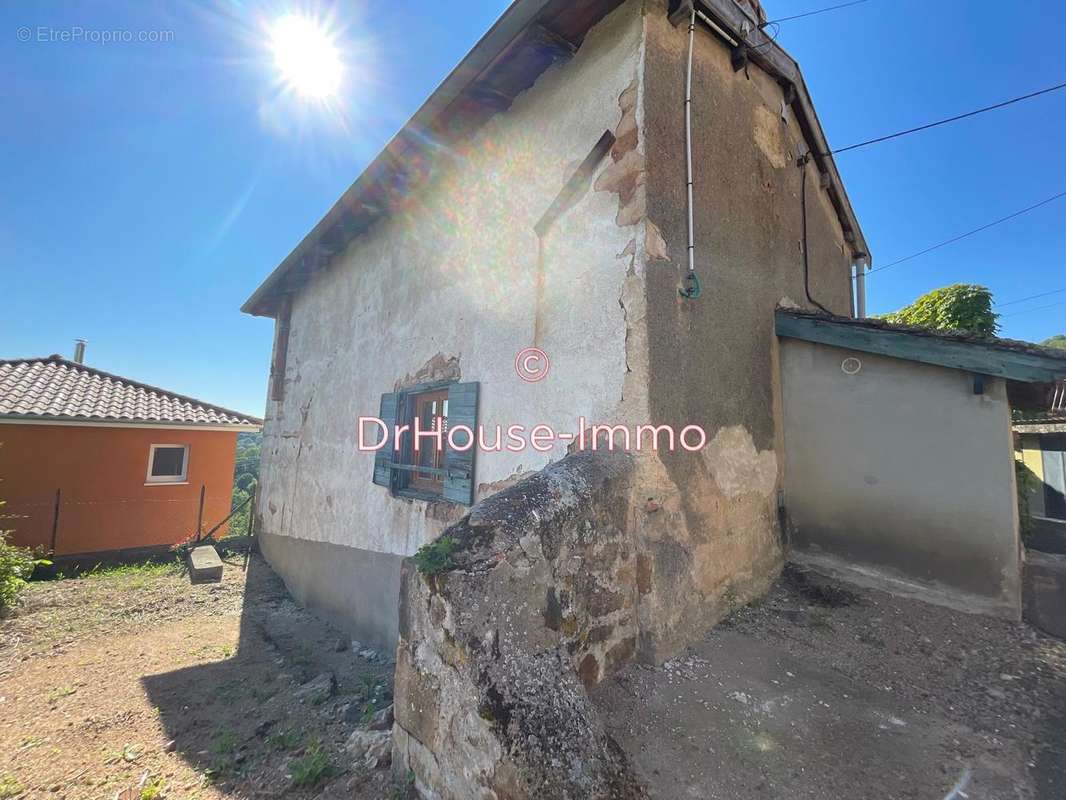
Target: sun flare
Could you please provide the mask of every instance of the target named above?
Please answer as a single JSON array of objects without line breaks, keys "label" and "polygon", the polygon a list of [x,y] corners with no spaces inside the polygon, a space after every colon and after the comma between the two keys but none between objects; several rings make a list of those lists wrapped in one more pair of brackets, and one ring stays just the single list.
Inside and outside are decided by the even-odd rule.
[{"label": "sun flare", "polygon": [[286,85],[302,95],[321,100],[336,94],[340,87],[343,71],[341,59],[332,36],[321,26],[311,19],[293,14],[289,14],[277,19],[270,32],[271,46],[276,64]]}]

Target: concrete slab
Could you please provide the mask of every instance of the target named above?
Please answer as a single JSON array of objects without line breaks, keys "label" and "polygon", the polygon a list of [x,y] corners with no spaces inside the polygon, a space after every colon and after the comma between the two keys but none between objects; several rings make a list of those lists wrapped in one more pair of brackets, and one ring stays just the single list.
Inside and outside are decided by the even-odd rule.
[{"label": "concrete slab", "polygon": [[595,699],[609,730],[648,785],[651,798],[715,800],[823,800],[828,797],[999,800],[1061,798],[1066,774],[1066,644],[1042,636],[1024,624],[975,616],[791,571],[762,605],[743,609],[680,657],[659,668],[633,665],[595,690]]},{"label": "concrete slab", "polygon": [[222,581],[223,564],[214,546],[200,546],[191,550],[188,557],[189,570],[191,582],[195,584],[217,582]]}]

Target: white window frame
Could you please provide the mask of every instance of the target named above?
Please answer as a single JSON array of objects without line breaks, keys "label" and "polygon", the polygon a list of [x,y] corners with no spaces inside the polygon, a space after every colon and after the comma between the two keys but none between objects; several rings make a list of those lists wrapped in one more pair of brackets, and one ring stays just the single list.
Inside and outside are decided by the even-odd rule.
[{"label": "white window frame", "polygon": [[[175,485],[187,483],[189,460],[189,445],[160,443],[150,445],[145,485]],[[182,449],[184,453],[182,474],[178,476],[153,476],[152,472],[155,452],[159,448],[172,449]]]}]

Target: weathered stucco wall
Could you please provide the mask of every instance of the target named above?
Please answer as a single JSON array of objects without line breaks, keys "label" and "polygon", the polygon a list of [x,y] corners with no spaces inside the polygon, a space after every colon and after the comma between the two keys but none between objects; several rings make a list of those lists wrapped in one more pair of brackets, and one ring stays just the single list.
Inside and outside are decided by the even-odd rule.
[{"label": "weathered stucco wall", "polygon": [[[407,199],[406,205],[359,238],[294,298],[283,402],[269,404],[264,436],[260,515],[265,535],[290,537],[301,542],[274,566],[286,577],[290,559],[326,564],[329,544],[394,555],[391,568],[398,577],[399,556],[411,554],[466,511],[458,506],[396,498],[371,482],[373,455],[356,452],[357,417],[377,415],[381,394],[435,371],[480,383],[480,423],[490,430],[495,426],[549,424],[558,431],[575,432],[579,417],[606,422],[641,414],[644,387],[641,318],[644,239],[638,121],[642,49],[641,3],[632,1],[597,25],[571,60],[550,69],[508,111],[493,118],[472,141],[437,151],[433,182]],[[533,228],[607,129],[619,136],[614,152],[601,163],[586,194],[539,240]],[[475,479],[481,497],[565,454],[564,444],[551,453],[477,453]],[[533,386],[515,375],[515,354],[535,343],[551,357],[551,377]],[[309,586],[302,599],[315,605],[315,592],[334,593],[329,583]],[[368,638],[384,633],[375,616]],[[538,301],[537,274],[545,276]]]},{"label": "weathered stucco wall", "polygon": [[[1004,380],[986,379],[984,395],[973,394],[973,376],[964,372],[795,340],[782,340],[782,357],[786,450],[786,502],[796,550],[803,557],[831,557],[870,578],[915,591],[931,601],[1018,618],[1020,552],[1009,407]],[[858,358],[862,366],[857,375],[846,375],[841,366],[848,357]]]},{"label": "weathered stucco wall", "polygon": [[[687,269],[686,192],[683,114],[688,25],[672,27],[663,2],[648,0],[646,17],[645,118],[649,241],[646,287],[650,419],[656,424],[701,425],[712,444],[700,455],[676,450],[642,463],[650,495],[662,507],[645,528],[648,580],[653,589],[640,611],[658,622],[646,626],[641,655],[655,661],[668,657],[738,603],[758,594],[775,575],[782,558],[777,512],[782,447],[773,312],[783,298],[806,305],[802,260],[801,173],[796,158],[809,150],[780,86],[756,66],[734,73],[728,48],[701,25],[696,36],[692,104],[695,175],[696,266],[703,283],[703,296],[694,302],[679,298],[678,290]],[[849,247],[813,165],[806,166],[811,296],[832,310],[847,315],[851,310]]]}]

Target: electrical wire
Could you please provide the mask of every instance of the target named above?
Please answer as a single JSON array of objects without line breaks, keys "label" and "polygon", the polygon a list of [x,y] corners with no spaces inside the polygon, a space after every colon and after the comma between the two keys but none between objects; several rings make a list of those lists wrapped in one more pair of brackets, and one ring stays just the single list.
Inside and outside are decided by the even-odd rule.
[{"label": "electrical wire", "polygon": [[1042,293],[1019,299],[1002,303],[997,303],[993,305],[999,308],[1014,305],[1032,300],[1041,298],[1060,293],[1066,292],[1066,288],[1062,288]]},{"label": "electrical wire", "polygon": [[761,28],[782,22],[794,20],[821,14],[862,4],[871,0],[852,0],[852,1],[791,16],[779,18],[762,23],[758,26]]},{"label": "electrical wire", "polygon": [[803,266],[804,288],[807,300],[823,312],[832,316],[832,312],[812,297],[810,289],[809,274],[808,234],[807,211],[807,165],[810,159],[809,153],[798,160],[802,175],[801,182],[802,236]]},{"label": "electrical wire", "polygon": [[1040,311],[1061,306],[1066,305],[1066,300],[1038,307],[1010,313],[1010,314],[1001,315],[1003,318],[1015,316],[1032,312]]},{"label": "electrical wire", "polygon": [[832,150],[830,154],[835,155],[905,136],[961,120],[1004,107],[1066,88],[1066,82],[989,106],[917,127]]},{"label": "electrical wire", "polygon": [[1030,212],[1066,196],[1066,192],[1060,193],[1014,213],[932,246],[867,272],[866,276],[872,275],[919,257],[967,238]]}]

